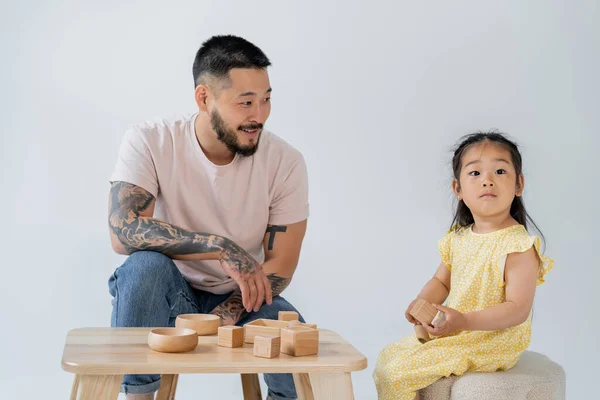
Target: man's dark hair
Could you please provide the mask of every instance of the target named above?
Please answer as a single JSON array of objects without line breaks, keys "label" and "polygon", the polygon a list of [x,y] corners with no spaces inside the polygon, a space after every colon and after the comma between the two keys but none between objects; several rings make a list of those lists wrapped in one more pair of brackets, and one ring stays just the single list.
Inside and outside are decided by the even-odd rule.
[{"label": "man's dark hair", "polygon": [[193,71],[194,85],[215,83],[215,80],[222,81],[229,78],[229,71],[234,68],[264,69],[271,65],[270,61],[261,49],[243,38],[231,35],[214,36],[204,42],[197,52],[193,66]]}]

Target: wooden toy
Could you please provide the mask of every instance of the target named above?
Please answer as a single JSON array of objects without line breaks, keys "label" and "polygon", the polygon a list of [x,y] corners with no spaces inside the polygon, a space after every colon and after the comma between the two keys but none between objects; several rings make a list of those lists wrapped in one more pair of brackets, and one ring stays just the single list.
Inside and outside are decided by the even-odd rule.
[{"label": "wooden toy", "polygon": [[297,320],[292,320],[294,321],[289,321],[287,326],[290,327],[297,326],[301,326],[308,327],[313,329],[317,329],[317,325],[315,324],[301,323],[301,322]]},{"label": "wooden toy", "polygon": [[422,299],[418,299],[413,306],[410,311],[410,315],[420,322],[420,323],[430,325],[436,314],[438,310],[434,306],[428,302]]},{"label": "wooden toy", "polygon": [[436,315],[432,321],[432,326],[436,327],[440,327],[445,323],[446,319],[446,315],[444,312],[438,311]]},{"label": "wooden toy", "polygon": [[278,316],[278,320],[287,321],[296,321],[299,319],[299,315],[297,312],[291,311],[279,311]]},{"label": "wooden toy", "polygon": [[229,325],[227,326],[222,326],[218,328],[218,345],[224,347],[234,348],[243,346],[244,340],[244,331],[243,327]]},{"label": "wooden toy", "polygon": [[[442,326],[445,321],[445,313],[439,311],[430,303],[422,299],[418,299],[410,310],[410,315],[411,315],[422,324],[430,325],[436,327]],[[414,329],[416,337],[421,343],[425,343],[432,339],[423,325],[415,325]]]},{"label": "wooden toy", "polygon": [[281,352],[293,356],[299,356],[314,355],[318,353],[319,341],[319,330],[303,326],[293,326],[295,327],[281,328]]},{"label": "wooden toy", "polygon": [[198,335],[211,335],[216,334],[221,323],[221,317],[211,314],[182,314],[177,316],[175,325],[179,328],[184,328],[191,329],[197,332]]},{"label": "wooden toy", "polygon": [[256,335],[254,338],[254,344],[253,353],[255,357],[270,358],[274,358],[279,356],[280,352],[281,342],[281,338],[267,335]]},{"label": "wooden toy", "polygon": [[244,325],[244,339],[245,343],[254,343],[254,338],[258,335],[264,335],[278,337],[280,336],[280,329],[287,327],[287,321],[281,321],[265,319],[258,319]]},{"label": "wooden toy", "polygon": [[424,343],[428,342],[431,338],[428,332],[423,325],[415,325],[414,328],[415,333],[416,337],[419,342]]},{"label": "wooden toy", "polygon": [[286,328],[291,324],[299,326],[309,327],[315,329],[317,325],[313,324],[304,324],[297,321],[284,321],[265,319],[258,319],[244,325],[244,339],[245,343],[254,343],[254,337],[257,335],[267,335],[279,337],[281,328]]},{"label": "wooden toy", "polygon": [[198,337],[197,332],[191,329],[179,328],[157,328],[151,330],[148,335],[148,344],[151,349],[160,352],[174,353],[191,351],[195,349],[198,344]]}]

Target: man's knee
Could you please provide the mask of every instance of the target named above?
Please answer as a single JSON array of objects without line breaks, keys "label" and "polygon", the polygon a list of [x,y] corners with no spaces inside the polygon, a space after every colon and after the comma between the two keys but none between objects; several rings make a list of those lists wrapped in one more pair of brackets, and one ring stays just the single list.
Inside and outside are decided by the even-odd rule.
[{"label": "man's knee", "polygon": [[130,255],[126,260],[122,266],[117,269],[109,281],[109,290],[114,297],[118,280],[118,290],[123,291],[134,290],[140,294],[144,293],[146,289],[154,291],[162,286],[168,287],[178,272],[174,263],[169,257],[157,252],[147,251],[139,251]]},{"label": "man's knee", "polygon": [[176,286],[176,279],[183,279],[172,260],[168,257],[156,252],[142,251],[135,253],[128,257],[124,264],[116,270],[109,280],[109,291],[113,297],[113,310],[111,318],[111,326],[163,326],[169,322],[172,305],[168,299],[170,294]]}]

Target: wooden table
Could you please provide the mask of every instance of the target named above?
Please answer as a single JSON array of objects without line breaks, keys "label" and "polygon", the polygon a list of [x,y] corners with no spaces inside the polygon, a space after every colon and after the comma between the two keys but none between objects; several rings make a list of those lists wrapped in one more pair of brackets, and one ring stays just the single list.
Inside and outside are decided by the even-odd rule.
[{"label": "wooden table", "polygon": [[283,354],[274,359],[254,358],[251,344],[246,344],[242,347],[233,349],[217,346],[217,336],[200,336],[197,348],[193,352],[171,354],[155,352],[147,346],[147,337],[151,328],[84,328],[70,331],[67,336],[62,361],[62,369],[76,374],[70,400],[117,400],[123,374],[162,374],[161,385],[156,400],[174,400],[178,374],[199,373],[241,373],[244,400],[258,400],[262,398],[257,373],[293,373],[299,399],[353,399],[351,372],[365,369],[367,365],[366,357],[333,331],[320,329],[319,354],[314,356],[294,357]]}]

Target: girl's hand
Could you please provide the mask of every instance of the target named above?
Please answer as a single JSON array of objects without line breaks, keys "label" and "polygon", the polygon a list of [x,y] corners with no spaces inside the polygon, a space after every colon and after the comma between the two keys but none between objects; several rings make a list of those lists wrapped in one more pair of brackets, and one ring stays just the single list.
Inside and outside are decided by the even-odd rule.
[{"label": "girl's hand", "polygon": [[434,305],[437,309],[445,314],[445,321],[442,325],[437,327],[433,327],[428,325],[424,325],[429,334],[436,336],[450,335],[451,334],[458,331],[464,330],[466,326],[466,318],[464,314],[454,309],[447,307],[439,305]]},{"label": "girl's hand", "polygon": [[405,316],[409,323],[416,325],[421,325],[421,323],[417,320],[411,315],[410,316],[410,311],[414,305],[414,303],[419,299],[416,299],[412,301],[408,307],[405,312]]}]

